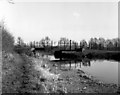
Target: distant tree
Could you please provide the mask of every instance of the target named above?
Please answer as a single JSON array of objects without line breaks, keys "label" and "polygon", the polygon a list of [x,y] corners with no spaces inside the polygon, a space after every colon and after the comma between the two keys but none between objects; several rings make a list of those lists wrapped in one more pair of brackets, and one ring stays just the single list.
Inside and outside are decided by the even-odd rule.
[{"label": "distant tree", "polygon": [[46,39],[42,38],[39,43],[40,43],[42,47],[45,47],[45,40]]},{"label": "distant tree", "polygon": [[72,40],[72,43],[71,41],[72,48],[76,49],[77,47],[78,49],[78,43],[77,42]]},{"label": "distant tree", "polygon": [[29,44],[30,47],[33,47],[33,43],[31,41]]},{"label": "distant tree", "polygon": [[86,48],[87,48],[87,42],[85,40],[81,40],[83,41],[80,41],[80,46]]},{"label": "distant tree", "polygon": [[120,38],[115,38],[111,40],[114,46],[114,50],[120,50]]},{"label": "distant tree", "polygon": [[39,43],[40,42],[36,42],[36,47],[38,47]]},{"label": "distant tree", "polygon": [[60,40],[58,42],[60,45],[61,46],[63,47],[63,45],[65,49],[69,48],[69,44],[70,40],[67,38],[64,37],[60,38]]},{"label": "distant tree", "polygon": [[90,38],[89,43],[89,47],[90,49],[94,49],[95,45],[94,47],[95,41],[94,43],[94,38]]},{"label": "distant tree", "polygon": [[117,45],[119,52],[120,50],[120,38],[118,38],[118,45]]},{"label": "distant tree", "polygon": [[63,43],[66,42],[64,43],[69,44],[69,39],[64,37],[63,37],[61,38],[60,38],[59,42]]},{"label": "distant tree", "polygon": [[99,40],[96,38],[94,38],[94,49],[98,49],[99,45],[98,47]]},{"label": "distant tree", "polygon": [[111,40],[109,39],[107,39],[106,42],[107,50],[112,50],[114,46]]},{"label": "distant tree", "polygon": [[99,46],[98,44],[100,50],[103,49],[104,49],[105,41],[105,39],[101,37],[97,40],[99,40],[99,44],[98,42]]},{"label": "distant tree", "polygon": [[49,37],[47,35],[45,38],[45,42],[47,46],[50,46],[50,41],[51,41]]},{"label": "distant tree", "polygon": [[49,37],[47,35],[46,37],[41,39],[39,43],[39,45],[40,43],[42,47],[51,46],[51,41]]}]

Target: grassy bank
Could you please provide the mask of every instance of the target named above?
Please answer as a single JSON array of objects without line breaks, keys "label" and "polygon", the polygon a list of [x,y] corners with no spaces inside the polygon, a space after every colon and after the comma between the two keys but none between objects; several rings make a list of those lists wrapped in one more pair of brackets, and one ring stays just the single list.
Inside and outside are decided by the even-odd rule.
[{"label": "grassy bank", "polygon": [[[13,56],[12,57],[8,56],[10,54],[3,52],[3,58],[2,75],[2,92],[3,94],[8,93],[12,94],[13,93],[43,93],[43,88],[41,84],[38,84],[39,76],[38,72],[34,70],[33,64],[30,58],[27,56],[23,54],[20,55],[16,53],[12,53]],[[8,54],[7,56],[5,55]]]},{"label": "grassy bank", "polygon": [[0,55],[3,54],[0,57],[0,60],[2,60],[2,64],[1,62],[0,64],[2,75],[2,94],[9,93],[7,94],[20,93],[36,93],[43,92],[42,90],[42,86],[37,84],[38,79],[37,78],[37,72],[34,70],[33,65],[31,59],[26,55],[31,55],[30,48],[25,46],[14,45],[14,38],[13,36],[7,29],[4,25],[5,24],[0,22],[0,36],[2,36],[2,40],[1,39],[0,42],[2,41],[2,45],[1,43],[0,46]]},{"label": "grassy bank", "polygon": [[12,53],[12,54],[7,52],[3,52],[2,55],[2,63],[3,61],[2,68],[2,93],[19,93],[20,91],[20,89],[19,89],[21,85],[22,67],[23,61],[20,55],[16,54],[17,53]]},{"label": "grassy bank", "polygon": [[19,93],[20,91],[20,89],[19,89],[21,85],[22,68],[23,61],[20,55],[15,52],[14,51],[14,37],[12,35],[7,29],[4,25],[5,24],[0,22],[0,33],[2,37],[2,43],[0,47],[2,56],[2,63],[0,64],[2,67],[2,71],[1,69],[2,73],[2,93]]}]

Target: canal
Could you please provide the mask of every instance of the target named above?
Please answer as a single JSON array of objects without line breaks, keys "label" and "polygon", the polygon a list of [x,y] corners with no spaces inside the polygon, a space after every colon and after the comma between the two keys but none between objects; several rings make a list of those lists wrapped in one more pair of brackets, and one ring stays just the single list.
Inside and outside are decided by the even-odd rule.
[{"label": "canal", "polygon": [[62,70],[64,69],[62,68],[72,70],[78,69],[82,70],[88,74],[92,75],[94,78],[94,79],[102,81],[106,83],[113,83],[118,84],[118,64],[120,64],[120,62],[115,61],[111,60],[98,60],[100,59],[95,60],[83,59],[80,61],[57,61],[59,59],[55,59],[54,56],[48,56],[51,61],[56,61],[56,63],[58,67]]}]

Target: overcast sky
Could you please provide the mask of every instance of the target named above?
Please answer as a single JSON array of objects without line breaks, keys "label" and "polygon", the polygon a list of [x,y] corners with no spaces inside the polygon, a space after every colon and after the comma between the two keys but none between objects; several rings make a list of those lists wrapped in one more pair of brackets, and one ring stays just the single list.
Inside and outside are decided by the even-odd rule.
[{"label": "overcast sky", "polygon": [[91,37],[95,37],[114,38],[118,37],[118,3],[116,2],[67,2],[17,2],[14,4],[10,4],[6,2],[4,2],[0,5],[5,8],[4,9],[0,8],[0,12],[4,15],[0,15],[0,18],[4,18],[8,28],[13,35],[17,38],[19,35],[25,42],[34,41],[38,41],[42,38],[48,35],[51,39],[56,41],[60,39],[60,37],[66,37],[73,40],[79,41],[83,39],[87,40],[88,41]]}]

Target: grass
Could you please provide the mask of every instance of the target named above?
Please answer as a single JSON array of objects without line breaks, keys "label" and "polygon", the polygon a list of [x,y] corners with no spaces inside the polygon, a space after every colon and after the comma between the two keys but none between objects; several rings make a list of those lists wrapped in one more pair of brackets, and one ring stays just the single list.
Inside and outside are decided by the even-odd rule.
[{"label": "grass", "polygon": [[12,59],[8,57],[6,57],[6,53],[3,53],[3,59],[2,74],[2,92],[3,94],[8,93],[12,93],[10,94],[15,93],[41,93],[43,92],[43,88],[41,84],[38,84],[39,76],[38,77],[38,72],[35,71],[31,59],[24,54],[22,54],[20,55],[14,52],[13,54],[14,58],[15,59]]},{"label": "grass", "polygon": [[21,86],[21,82],[22,70],[22,65],[21,65],[23,62],[22,58],[20,57],[21,56],[15,53],[13,53],[14,59],[13,59],[6,57],[6,53],[3,52],[2,59],[3,59],[2,72],[2,93],[18,93],[20,91],[19,87]]}]

